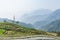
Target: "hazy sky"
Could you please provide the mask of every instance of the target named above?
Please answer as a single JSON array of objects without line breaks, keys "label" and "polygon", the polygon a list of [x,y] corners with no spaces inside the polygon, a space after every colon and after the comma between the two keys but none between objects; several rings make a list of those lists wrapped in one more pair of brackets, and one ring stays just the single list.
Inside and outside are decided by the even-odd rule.
[{"label": "hazy sky", "polygon": [[58,9],[60,8],[60,0],[0,0],[0,17],[5,18],[7,18],[12,19],[13,15],[16,15],[16,18],[17,20],[25,13],[33,10],[40,9],[40,8],[53,10]]}]

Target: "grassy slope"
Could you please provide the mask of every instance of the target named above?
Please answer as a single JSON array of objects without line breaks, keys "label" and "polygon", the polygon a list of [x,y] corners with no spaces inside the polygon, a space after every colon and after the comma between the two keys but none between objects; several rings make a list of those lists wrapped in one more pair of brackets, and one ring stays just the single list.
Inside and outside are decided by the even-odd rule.
[{"label": "grassy slope", "polygon": [[0,25],[0,36],[21,36],[34,35],[46,35],[47,33],[43,31],[37,30],[31,28],[27,28],[16,24],[5,22],[1,22]]}]

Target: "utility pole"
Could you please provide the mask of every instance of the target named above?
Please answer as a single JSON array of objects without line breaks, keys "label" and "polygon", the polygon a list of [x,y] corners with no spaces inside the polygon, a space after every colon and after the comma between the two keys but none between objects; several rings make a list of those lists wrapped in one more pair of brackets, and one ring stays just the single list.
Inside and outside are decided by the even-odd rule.
[{"label": "utility pole", "polygon": [[13,17],[13,23],[15,23],[15,14]]},{"label": "utility pole", "polygon": [[14,14],[13,19],[15,22],[15,16]]}]

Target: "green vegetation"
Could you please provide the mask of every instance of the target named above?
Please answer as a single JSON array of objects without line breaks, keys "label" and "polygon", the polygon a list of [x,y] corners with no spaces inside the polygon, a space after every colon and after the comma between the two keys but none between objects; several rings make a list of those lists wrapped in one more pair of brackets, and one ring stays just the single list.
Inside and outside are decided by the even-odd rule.
[{"label": "green vegetation", "polygon": [[22,36],[35,35],[47,35],[47,33],[43,31],[38,30],[31,28],[24,27],[13,23],[5,22],[0,22],[0,36]]},{"label": "green vegetation", "polygon": [[56,33],[59,35],[57,36],[60,36],[60,32]]},{"label": "green vegetation", "polygon": [[60,32],[54,32],[58,34],[56,35],[60,37]]},{"label": "green vegetation", "polygon": [[5,31],[6,30],[0,29],[0,35],[2,35]]}]

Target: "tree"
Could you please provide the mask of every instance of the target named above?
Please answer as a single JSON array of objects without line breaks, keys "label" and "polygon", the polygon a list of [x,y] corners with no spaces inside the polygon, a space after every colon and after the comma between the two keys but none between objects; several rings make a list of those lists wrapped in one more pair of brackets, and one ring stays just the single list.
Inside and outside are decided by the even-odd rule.
[{"label": "tree", "polygon": [[17,24],[19,24],[19,21],[16,21]]},{"label": "tree", "polygon": [[4,22],[7,22],[5,19]]}]

